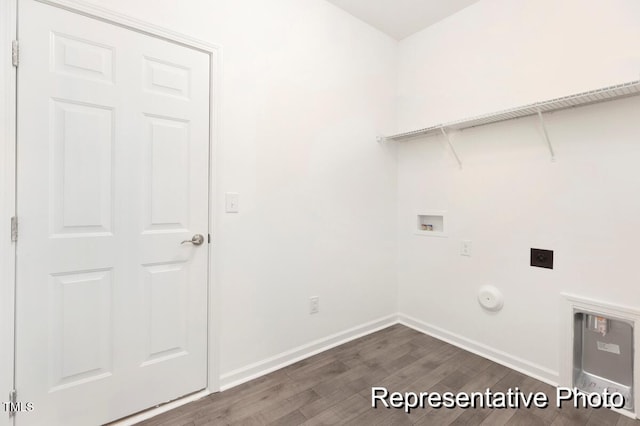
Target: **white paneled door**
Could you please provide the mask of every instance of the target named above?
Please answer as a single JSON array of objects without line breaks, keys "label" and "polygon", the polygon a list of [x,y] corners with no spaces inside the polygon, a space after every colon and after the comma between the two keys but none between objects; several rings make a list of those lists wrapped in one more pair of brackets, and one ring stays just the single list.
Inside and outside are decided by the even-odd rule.
[{"label": "white paneled door", "polygon": [[19,401],[33,403],[33,412],[17,413],[16,425],[89,425],[105,423],[205,388],[207,368],[207,301],[209,111],[209,55],[201,51],[32,0],[19,0],[20,63],[18,69],[18,212],[16,332],[16,385]]}]

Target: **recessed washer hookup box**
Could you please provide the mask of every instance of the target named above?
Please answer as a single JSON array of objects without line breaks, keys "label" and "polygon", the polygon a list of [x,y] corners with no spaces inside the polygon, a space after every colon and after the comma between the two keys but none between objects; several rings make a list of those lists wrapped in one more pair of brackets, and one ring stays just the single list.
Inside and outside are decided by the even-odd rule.
[{"label": "recessed washer hookup box", "polygon": [[634,406],[633,370],[634,347],[633,336],[633,322],[620,319],[611,318],[597,313],[575,311],[574,317],[573,368],[573,385],[581,391],[603,393],[605,389],[609,392],[618,392],[625,397],[625,409],[632,411]]}]

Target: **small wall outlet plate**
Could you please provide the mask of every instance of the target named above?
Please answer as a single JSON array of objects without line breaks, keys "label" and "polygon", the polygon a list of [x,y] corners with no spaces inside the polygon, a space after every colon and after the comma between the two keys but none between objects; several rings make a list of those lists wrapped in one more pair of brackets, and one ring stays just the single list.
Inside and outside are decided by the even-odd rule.
[{"label": "small wall outlet plate", "polygon": [[313,296],[315,297],[310,297],[309,302],[309,313],[311,314],[315,314],[319,313],[319,297],[317,296]]},{"label": "small wall outlet plate", "polygon": [[530,262],[530,266],[545,268],[549,269],[553,269],[553,251],[551,250],[531,248]]},{"label": "small wall outlet plate", "polygon": [[472,242],[469,240],[462,240],[460,248],[460,255],[469,257],[471,256],[472,246]]}]

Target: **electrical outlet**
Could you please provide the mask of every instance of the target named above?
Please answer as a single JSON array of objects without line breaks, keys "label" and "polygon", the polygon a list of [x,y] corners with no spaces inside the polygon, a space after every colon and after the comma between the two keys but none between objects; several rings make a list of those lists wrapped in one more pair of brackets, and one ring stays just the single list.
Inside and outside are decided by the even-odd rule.
[{"label": "electrical outlet", "polygon": [[311,314],[315,314],[319,313],[319,298],[318,296],[314,296],[309,299],[310,304],[309,307],[309,313]]},{"label": "electrical outlet", "polygon": [[530,266],[545,268],[549,269],[553,269],[553,262],[554,258],[552,250],[548,250],[542,249],[531,248],[530,257]]},{"label": "electrical outlet", "polygon": [[469,240],[464,240],[461,242],[460,255],[462,256],[466,256],[470,257],[471,256],[472,246],[472,242]]}]

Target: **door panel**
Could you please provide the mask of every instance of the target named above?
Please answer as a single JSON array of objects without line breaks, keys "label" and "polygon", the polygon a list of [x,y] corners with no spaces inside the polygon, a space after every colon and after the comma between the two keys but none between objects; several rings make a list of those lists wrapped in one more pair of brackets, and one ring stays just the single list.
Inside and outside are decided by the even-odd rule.
[{"label": "door panel", "polygon": [[145,203],[149,215],[147,231],[167,230],[182,230],[188,228],[189,220],[189,205],[188,201],[189,193],[188,187],[189,183],[189,123],[184,121],[158,117],[146,116],[148,123],[149,134],[146,138],[149,147],[148,151],[149,155],[145,162],[144,169],[150,184],[146,192]]},{"label": "door panel", "polygon": [[207,269],[208,245],[180,244],[195,234],[208,234],[209,57],[206,53],[31,0],[19,0],[21,60],[18,72],[18,214],[21,232],[17,247],[16,382],[21,400],[34,402],[33,412],[17,414],[17,424],[73,425],[102,424],[206,387],[207,351]]},{"label": "door panel", "polygon": [[[52,149],[51,154],[52,170],[51,183],[54,189],[51,195],[52,209],[52,235],[57,236],[73,235],[80,237],[87,234],[110,233],[113,220],[112,198],[113,192],[113,151],[114,145],[112,128],[114,124],[112,109],[91,105],[85,105],[59,100],[51,100]],[[95,135],[89,139],[85,135]]]},{"label": "door panel", "polygon": [[114,46],[103,45],[90,41],[60,33],[52,32],[51,37],[53,48],[52,54],[53,58],[53,68],[56,73],[98,81],[114,83]]},{"label": "door panel", "polygon": [[106,270],[58,274],[51,276],[51,292],[50,311],[53,315],[49,322],[51,328],[50,333],[52,345],[52,365],[50,386],[52,390],[59,390],[112,375],[112,357],[113,345],[111,325],[112,321],[112,270]]},{"label": "door panel", "polygon": [[146,358],[143,364],[147,365],[171,358],[185,355],[187,351],[187,323],[186,319],[187,297],[184,286],[178,284],[187,280],[187,269],[184,263],[170,263],[166,264],[145,266],[143,271],[146,295],[146,301],[143,311],[147,320],[145,329],[147,345],[147,351]]}]

